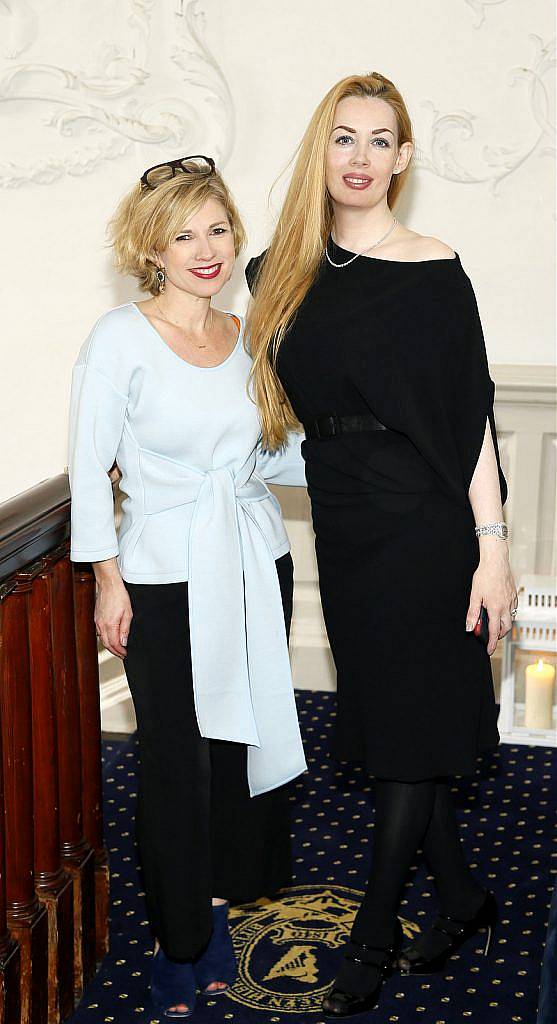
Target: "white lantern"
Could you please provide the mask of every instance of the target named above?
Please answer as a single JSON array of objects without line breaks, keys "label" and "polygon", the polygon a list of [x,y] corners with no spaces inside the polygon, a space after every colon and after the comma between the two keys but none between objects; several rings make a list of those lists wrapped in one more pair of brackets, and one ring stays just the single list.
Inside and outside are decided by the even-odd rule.
[{"label": "white lantern", "polygon": [[557,746],[557,711],[555,682],[557,655],[557,606],[556,581],[554,577],[541,575],[524,575],[520,580],[518,589],[519,599],[517,614],[512,630],[504,640],[499,727],[502,742],[552,746]]}]

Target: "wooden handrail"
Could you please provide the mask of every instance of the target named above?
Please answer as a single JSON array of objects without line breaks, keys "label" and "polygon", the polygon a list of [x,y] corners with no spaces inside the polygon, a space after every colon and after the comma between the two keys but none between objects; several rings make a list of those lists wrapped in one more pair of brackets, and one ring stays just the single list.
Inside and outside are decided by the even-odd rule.
[{"label": "wooden handrail", "polygon": [[18,571],[24,568],[68,538],[70,531],[70,492],[67,474],[61,474],[39,484],[0,504],[0,584]]}]

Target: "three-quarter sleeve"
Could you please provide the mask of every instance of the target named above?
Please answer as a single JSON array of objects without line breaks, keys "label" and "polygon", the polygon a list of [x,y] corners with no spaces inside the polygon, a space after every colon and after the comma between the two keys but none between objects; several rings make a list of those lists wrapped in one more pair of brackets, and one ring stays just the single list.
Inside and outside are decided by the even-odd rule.
[{"label": "three-quarter sleeve", "polygon": [[114,462],[122,434],[127,399],[103,373],[85,361],[78,361],[73,372],[70,409],[69,448],[69,474],[71,494],[71,560],[81,562],[102,561],[118,555],[118,542],[115,528],[112,485],[108,474]]},{"label": "three-quarter sleeve", "polygon": [[306,487],[305,464],[301,450],[304,439],[304,434],[296,431],[290,431],[286,443],[281,449],[274,452],[262,449],[261,445],[258,446],[256,466],[256,470],[266,483],[290,486]]}]

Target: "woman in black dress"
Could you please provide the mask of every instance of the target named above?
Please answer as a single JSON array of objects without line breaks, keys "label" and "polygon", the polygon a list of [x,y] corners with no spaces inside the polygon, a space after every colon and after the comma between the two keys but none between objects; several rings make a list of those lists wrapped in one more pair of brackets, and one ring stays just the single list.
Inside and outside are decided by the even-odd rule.
[{"label": "woman in black dress", "polygon": [[[372,871],[335,984],[323,1003],[328,1016],[346,1017],[375,1005],[382,979],[396,961],[405,973],[427,973],[439,969],[453,950],[481,927],[487,927],[486,953],[497,916],[495,897],[474,878],[464,859],[450,793],[452,775],[473,773],[478,755],[496,746],[499,739],[489,656],[510,627],[517,599],[510,568],[502,510],[507,488],[500,469],[493,412],[493,391],[474,294],[458,256],[442,242],[410,231],[394,219],[392,209],[408,171],[412,153],[412,129],[402,97],[389,80],[376,73],[344,79],[321,102],[302,141],[291,184],[269,250],[247,267],[254,297],[249,318],[254,384],[269,449],[281,446],[288,428],[301,421],[307,435],[303,446],[314,527],[323,611],[338,676],[338,714],[335,754],[342,760],[363,762],[376,779],[376,811]],[[420,845],[437,882],[440,912],[432,927],[401,953],[397,909],[406,874]],[[482,606],[489,616],[487,644],[474,635]]]}]

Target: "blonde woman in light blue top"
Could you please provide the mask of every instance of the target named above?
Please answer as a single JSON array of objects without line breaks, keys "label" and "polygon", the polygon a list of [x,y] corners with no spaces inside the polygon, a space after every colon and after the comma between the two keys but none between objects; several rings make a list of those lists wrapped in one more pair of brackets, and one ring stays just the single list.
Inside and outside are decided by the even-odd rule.
[{"label": "blonde woman in light blue top", "polygon": [[[96,627],[103,644],[124,662],[136,708],[142,768],[138,813],[139,837],[151,924],[160,945],[154,960],[152,994],[157,1010],[175,1018],[192,1013],[196,990],[218,996],[234,979],[235,969],[226,923],[227,898],[254,898],[287,881],[287,831],[283,785],[305,769],[288,659],[287,638],[292,596],[291,558],[278,503],[266,483],[305,484],[299,434],[277,455],[261,451],[259,416],[246,388],[251,363],[242,318],[212,308],[211,300],[229,279],[245,234],[229,191],[209,158],[195,157],[151,168],[122,202],[110,227],[119,269],[135,275],[152,298],[116,307],[99,319],[82,348],[74,368],[70,436],[70,480],[72,495],[72,560],[92,562],[97,581]],[[117,536],[109,471],[116,460],[121,475],[122,521]]]}]

